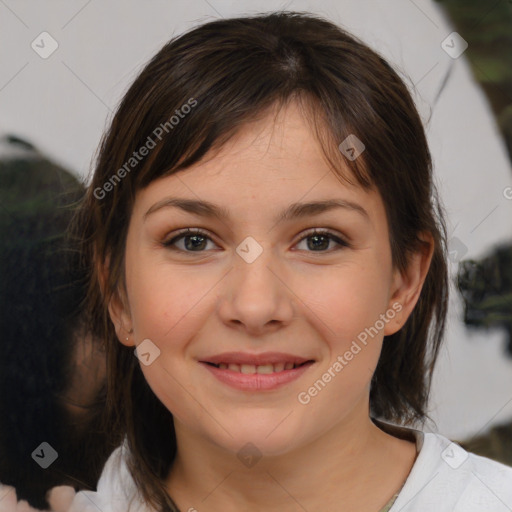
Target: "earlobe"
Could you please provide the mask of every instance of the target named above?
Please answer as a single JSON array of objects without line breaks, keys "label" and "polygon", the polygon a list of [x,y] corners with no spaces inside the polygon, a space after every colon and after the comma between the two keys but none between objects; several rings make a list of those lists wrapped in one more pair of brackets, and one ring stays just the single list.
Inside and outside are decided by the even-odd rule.
[{"label": "earlobe", "polygon": [[119,296],[119,292],[116,290],[111,297],[109,301],[108,308],[110,317],[115,327],[115,330],[118,338],[121,343],[126,346],[135,346],[134,338],[130,335],[134,332],[131,326],[131,319],[127,305],[125,305],[125,301]]},{"label": "earlobe", "polygon": [[393,309],[397,312],[393,320],[386,325],[384,332],[385,336],[393,334],[400,330],[406,322],[414,309],[420,296],[433,256],[435,243],[431,233],[421,233],[420,238],[423,242],[422,246],[414,253],[410,257],[408,266],[404,271],[394,270],[390,299],[388,307]]},{"label": "earlobe", "polygon": [[[110,318],[115,327],[116,334],[120,342],[127,346],[134,346],[135,344],[133,337],[131,335],[133,331],[130,313],[126,298],[120,295],[120,292],[117,288],[112,294],[108,302],[108,309]],[[104,263],[99,270],[99,276],[101,289],[104,297],[107,295],[106,286],[110,258],[107,256]]]}]

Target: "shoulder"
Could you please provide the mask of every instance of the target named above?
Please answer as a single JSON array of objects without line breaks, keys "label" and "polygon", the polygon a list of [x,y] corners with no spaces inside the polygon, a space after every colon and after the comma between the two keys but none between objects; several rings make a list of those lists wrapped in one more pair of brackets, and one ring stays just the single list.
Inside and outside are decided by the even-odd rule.
[{"label": "shoulder", "polygon": [[436,512],[510,512],[512,508],[512,468],[487,458],[470,453],[440,434],[417,432],[419,452],[416,461],[398,498],[390,512],[397,510],[404,512],[430,512],[435,507]]},{"label": "shoulder", "polygon": [[96,491],[81,491],[76,494],[74,499],[68,512],[98,512],[99,509],[103,512],[150,512],[149,508],[143,503],[139,496],[134,482],[129,472],[126,462],[128,451],[126,440],[122,445],[115,449],[110,456],[105,464],[98,482]]}]

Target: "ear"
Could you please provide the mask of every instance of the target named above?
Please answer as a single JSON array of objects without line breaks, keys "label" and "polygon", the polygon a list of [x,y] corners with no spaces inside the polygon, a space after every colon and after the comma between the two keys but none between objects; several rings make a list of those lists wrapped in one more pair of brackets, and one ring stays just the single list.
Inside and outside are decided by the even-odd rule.
[{"label": "ear", "polygon": [[123,291],[116,290],[112,295],[109,301],[108,306],[110,317],[115,327],[116,333],[121,344],[128,346],[135,346],[133,334],[132,322],[129,307]]},{"label": "ear", "polygon": [[[111,320],[113,322],[118,339],[123,345],[130,346],[135,346],[134,338],[132,334],[133,332],[131,315],[128,301],[126,296],[126,292],[123,285],[119,284],[110,297],[108,301],[108,309]],[[104,298],[106,294],[106,284],[108,281],[108,275],[110,264],[110,256],[107,257],[99,270],[100,284]]]},{"label": "ear", "polygon": [[423,243],[417,251],[410,256],[410,260],[406,269],[401,272],[395,268],[394,271],[391,290],[391,295],[388,306],[389,310],[394,310],[396,314],[393,321],[386,324],[384,331],[385,336],[393,334],[400,330],[406,322],[417,303],[433,257],[435,243],[431,233],[421,233],[419,236]]}]

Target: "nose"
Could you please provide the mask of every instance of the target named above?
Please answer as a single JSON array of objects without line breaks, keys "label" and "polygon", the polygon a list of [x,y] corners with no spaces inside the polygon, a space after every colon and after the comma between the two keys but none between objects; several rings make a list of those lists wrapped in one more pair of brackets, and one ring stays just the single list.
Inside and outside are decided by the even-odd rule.
[{"label": "nose", "polygon": [[[248,335],[257,337],[275,331],[290,323],[294,314],[294,303],[296,297],[287,281],[286,270],[274,261],[272,249],[257,249],[253,242],[249,241],[248,245],[240,244],[231,270],[224,280],[217,310],[220,317],[225,324],[244,332]],[[243,249],[247,249],[250,256],[246,257]]]}]

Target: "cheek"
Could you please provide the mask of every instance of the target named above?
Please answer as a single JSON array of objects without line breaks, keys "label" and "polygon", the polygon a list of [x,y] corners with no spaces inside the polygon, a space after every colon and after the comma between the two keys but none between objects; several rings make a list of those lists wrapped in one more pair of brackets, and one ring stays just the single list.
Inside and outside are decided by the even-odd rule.
[{"label": "cheek", "polygon": [[384,313],[386,305],[383,295],[368,287],[366,291],[359,286],[361,282],[353,272],[335,289],[332,283],[328,293],[321,294],[317,292],[309,296],[308,304],[315,315],[308,314],[314,325],[314,331],[319,332],[325,341],[325,358],[305,385],[297,399],[301,407],[305,406],[311,418],[322,416],[326,425],[340,421],[343,414],[353,410],[359,404],[365,403],[371,381],[381,353],[383,334],[380,323],[380,315]]},{"label": "cheek", "polygon": [[315,404],[313,407],[324,407],[326,403],[338,403],[338,410],[350,410],[353,405],[362,395],[366,393],[380,355],[383,336],[383,322],[380,315],[385,314],[388,301],[388,291],[386,278],[379,265],[353,265],[335,269],[319,279],[314,279],[300,288],[300,294],[307,299],[301,314],[308,318],[314,329],[325,341],[325,359],[307,384],[312,387],[304,390]]},{"label": "cheek", "polygon": [[363,331],[374,326],[384,312],[388,304],[388,290],[386,277],[380,273],[377,266],[353,264],[327,272],[320,273],[311,279],[299,281],[294,285],[307,308],[303,308],[303,314],[309,317],[317,329],[322,331],[327,339],[331,340],[330,347],[342,350]]},{"label": "cheek", "polygon": [[148,384],[159,399],[176,417],[181,418],[188,409],[186,397],[188,393],[196,395],[197,391],[190,379],[190,361],[188,357],[188,348],[194,341],[199,330],[211,313],[217,279],[210,275],[201,274],[195,269],[178,269],[165,262],[152,262],[144,265],[142,256],[138,261],[138,265],[130,267],[127,260],[127,288],[133,325],[137,345],[147,338],[157,346],[160,352],[157,358],[147,366],[141,363],[141,369]]},{"label": "cheek", "polygon": [[170,273],[164,267],[149,266],[142,272],[132,275],[128,290],[134,330],[137,345],[146,339],[151,340],[160,350],[158,357],[149,365],[140,364],[144,377],[155,395],[175,417],[183,421],[190,420],[191,409],[190,402],[186,400],[189,392],[196,397],[196,391],[191,385],[189,377],[189,366],[186,360],[187,348],[192,341],[201,321],[199,317],[204,315],[204,303],[201,299],[204,295],[204,284],[192,282],[184,275],[177,272]]},{"label": "cheek", "polygon": [[197,269],[173,266],[159,258],[150,258],[141,250],[130,259],[127,258],[127,287],[134,330],[139,338],[151,338],[155,343],[166,345],[169,339],[180,340],[179,332],[183,333],[186,328],[197,316],[201,309],[202,301],[208,301],[205,292],[215,286],[211,276],[201,275]]}]

